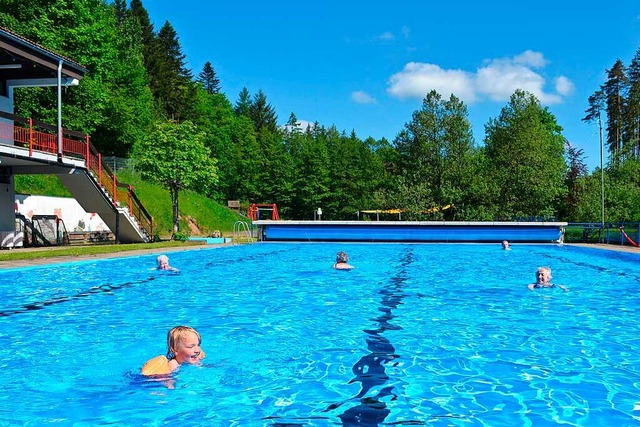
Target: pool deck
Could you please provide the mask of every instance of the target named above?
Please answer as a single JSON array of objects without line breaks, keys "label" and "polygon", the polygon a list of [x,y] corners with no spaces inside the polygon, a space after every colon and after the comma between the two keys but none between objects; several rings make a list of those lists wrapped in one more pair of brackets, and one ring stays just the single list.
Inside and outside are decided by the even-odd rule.
[{"label": "pool deck", "polygon": [[590,248],[594,248],[610,250],[621,252],[632,253],[636,253],[640,254],[640,248],[635,247],[631,246],[611,245],[605,244],[591,244],[575,243],[573,244],[567,244],[567,246],[577,246]]},{"label": "pool deck", "polygon": [[[164,253],[169,255],[174,252],[205,250],[213,247],[226,246],[223,244],[218,245],[193,246],[166,248],[157,248],[146,250],[135,250],[101,254],[96,254],[77,256],[58,256],[44,257],[36,259],[20,260],[0,261],[0,269],[28,267],[42,265],[74,262],[86,260],[90,260],[137,256]],[[568,246],[576,246],[601,249],[622,252],[640,254],[640,248],[629,246],[612,245],[602,244],[565,244]],[[53,247],[51,248],[25,248],[16,250],[23,251],[36,250],[40,251],[45,250],[54,251],[67,247]],[[511,246],[514,250],[519,245],[515,244]],[[444,245],[449,243],[440,243]]]},{"label": "pool deck", "polygon": [[[27,267],[50,264],[67,263],[88,260],[107,259],[112,258],[137,256],[163,253],[169,256],[172,253],[190,250],[203,250],[226,245],[224,244],[210,244],[205,245],[178,247],[131,250],[110,253],[83,255],[77,256],[57,256],[53,255],[49,257],[45,256],[37,259],[13,260],[0,261],[0,269],[16,268]],[[68,249],[68,245],[59,247],[37,248],[27,248],[15,249],[15,251],[49,251],[53,252],[62,249]]]}]

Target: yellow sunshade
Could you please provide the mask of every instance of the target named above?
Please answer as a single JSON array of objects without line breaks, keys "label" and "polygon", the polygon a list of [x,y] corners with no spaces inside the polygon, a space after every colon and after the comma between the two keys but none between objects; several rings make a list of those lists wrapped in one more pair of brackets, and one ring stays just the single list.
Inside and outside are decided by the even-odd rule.
[{"label": "yellow sunshade", "polygon": [[[359,212],[364,213],[372,213],[399,214],[406,211],[405,210],[399,209],[389,209],[385,210],[363,210]],[[424,213],[431,213],[439,211],[448,209],[452,207],[453,206],[449,204],[442,207],[435,207],[421,212]]]}]

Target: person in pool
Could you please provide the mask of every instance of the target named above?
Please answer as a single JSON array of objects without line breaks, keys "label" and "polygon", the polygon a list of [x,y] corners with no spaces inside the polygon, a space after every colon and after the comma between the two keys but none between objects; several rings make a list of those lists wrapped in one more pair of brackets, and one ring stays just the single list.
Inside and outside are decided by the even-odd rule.
[{"label": "person in pool", "polygon": [[171,271],[175,271],[175,272],[179,271],[178,269],[170,266],[169,263],[169,257],[163,254],[158,256],[156,262],[157,260],[157,268],[160,270]]},{"label": "person in pool", "polygon": [[503,240],[501,244],[502,244],[502,249],[505,250],[510,250],[510,246],[508,241],[507,240]]},{"label": "person in pool", "polygon": [[201,364],[201,360],[205,357],[205,353],[201,348],[201,336],[194,328],[187,326],[176,326],[169,331],[167,335],[167,354],[155,357],[146,362],[141,369],[141,373],[146,376],[161,375],[167,375],[177,370],[179,366],[184,364],[197,365]]},{"label": "person in pool", "polygon": [[336,257],[336,261],[334,265],[333,266],[334,269],[345,270],[349,270],[354,268],[355,267],[349,264],[348,263],[349,258],[347,253],[342,251],[341,251],[337,253]]},{"label": "person in pool", "polygon": [[539,267],[536,271],[536,282],[528,285],[528,289],[531,290],[538,288],[552,288],[556,287],[556,286],[565,291],[569,290],[568,288],[562,285],[556,285],[551,283],[552,276],[550,267]]}]

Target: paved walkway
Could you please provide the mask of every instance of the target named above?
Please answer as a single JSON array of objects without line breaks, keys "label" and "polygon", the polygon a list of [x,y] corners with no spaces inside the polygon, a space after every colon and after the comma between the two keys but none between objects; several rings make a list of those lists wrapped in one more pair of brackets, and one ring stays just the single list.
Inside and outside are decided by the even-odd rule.
[{"label": "paved walkway", "polygon": [[[49,264],[53,264],[73,262],[85,260],[89,260],[136,256],[151,254],[158,254],[162,253],[167,254],[189,250],[203,250],[225,245],[205,245],[161,248],[132,250],[109,253],[72,256],[55,256],[24,260],[12,260],[0,261],[0,269],[25,267]],[[69,247],[52,247],[50,248],[32,248],[14,249],[21,251],[35,250],[40,251],[46,250],[53,251]]]},{"label": "paved walkway", "polygon": [[640,248],[635,247],[631,246],[626,246],[606,244],[589,244],[576,243],[572,244],[566,244],[569,246],[577,246],[593,248],[612,250],[614,251],[632,253],[636,253],[640,254]]}]

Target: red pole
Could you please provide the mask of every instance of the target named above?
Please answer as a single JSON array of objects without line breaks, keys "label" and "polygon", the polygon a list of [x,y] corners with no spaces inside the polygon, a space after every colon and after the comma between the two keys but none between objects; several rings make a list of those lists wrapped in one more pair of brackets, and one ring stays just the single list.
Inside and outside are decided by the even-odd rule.
[{"label": "red pole", "polygon": [[32,118],[29,118],[29,156],[31,157],[33,153],[33,129]]},{"label": "red pole", "polygon": [[115,172],[113,175],[113,195],[114,199],[113,201],[114,207],[118,208],[117,207],[117,182]]},{"label": "red pole", "polygon": [[102,184],[102,166],[101,153],[98,153],[98,180],[100,184],[101,186]]},{"label": "red pole", "polygon": [[130,185],[128,185],[129,197],[129,213],[132,217],[133,215],[133,211],[132,202],[133,204],[132,197],[133,187]]},{"label": "red pole", "polygon": [[85,150],[85,159],[86,165],[88,169],[91,169],[90,155],[89,144],[90,144],[89,135],[86,135],[85,138],[85,145],[86,143]]}]

